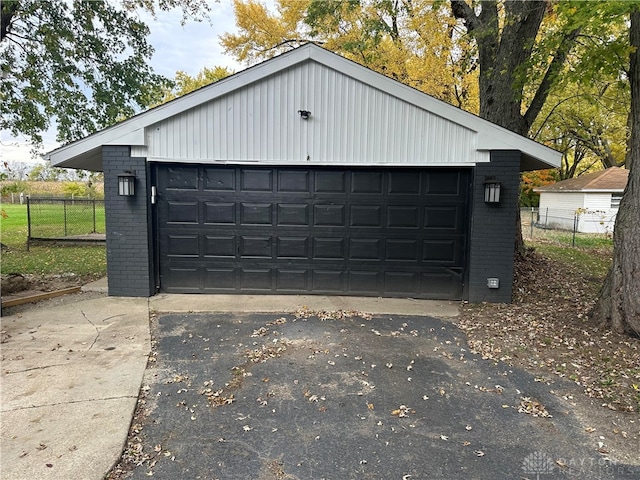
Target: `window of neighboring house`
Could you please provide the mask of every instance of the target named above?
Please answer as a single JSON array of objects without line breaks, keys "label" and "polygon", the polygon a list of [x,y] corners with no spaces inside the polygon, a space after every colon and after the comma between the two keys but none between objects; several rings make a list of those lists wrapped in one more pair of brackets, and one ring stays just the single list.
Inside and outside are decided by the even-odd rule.
[{"label": "window of neighboring house", "polygon": [[620,202],[622,198],[623,195],[621,194],[612,194],[611,199],[611,208],[619,208]]}]

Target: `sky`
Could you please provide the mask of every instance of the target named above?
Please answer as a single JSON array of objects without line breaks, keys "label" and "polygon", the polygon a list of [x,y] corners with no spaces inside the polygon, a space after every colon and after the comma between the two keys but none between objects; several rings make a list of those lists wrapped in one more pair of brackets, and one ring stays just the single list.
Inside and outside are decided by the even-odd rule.
[{"label": "sky", "polygon": [[[205,67],[224,66],[236,72],[246,67],[239,64],[231,57],[224,54],[218,37],[224,33],[236,31],[235,22],[231,0],[219,0],[218,4],[210,1],[211,11],[211,22],[189,22],[184,26],[179,25],[182,15],[181,10],[173,10],[169,12],[158,12],[156,21],[149,15],[142,16],[150,28],[151,33],[147,41],[156,49],[150,63],[156,73],[173,79],[177,70],[181,70],[192,76],[196,74]],[[4,131],[0,135],[0,162],[37,162],[31,156],[31,149],[24,138],[14,138]],[[49,151],[60,145],[55,140],[55,130],[51,129],[43,135],[44,151]]]}]

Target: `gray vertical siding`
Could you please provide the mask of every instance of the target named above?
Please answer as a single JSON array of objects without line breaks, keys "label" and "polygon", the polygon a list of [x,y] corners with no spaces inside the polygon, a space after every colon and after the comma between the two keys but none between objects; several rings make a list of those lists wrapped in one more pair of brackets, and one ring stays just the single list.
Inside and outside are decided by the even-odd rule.
[{"label": "gray vertical siding", "polygon": [[[131,158],[129,146],[102,146],[105,189],[106,231],[107,257],[108,293],[112,296],[147,297],[155,293],[154,285],[152,248],[150,240],[151,216],[147,200],[148,192],[147,164],[145,158]],[[118,196],[117,175],[126,170],[136,170],[135,196],[131,197]]]},{"label": "gray vertical siding", "polygon": [[[471,165],[476,162],[488,160],[488,153],[477,149],[478,131],[415,105],[406,100],[375,88],[336,70],[312,61],[296,65],[163,120],[147,128],[148,150],[145,156],[160,161],[210,163],[219,161],[314,165],[397,165],[442,166]],[[302,109],[311,111],[311,119],[302,121],[298,112]]]},{"label": "gray vertical siding", "polygon": [[[515,245],[517,203],[519,194],[520,164],[521,153],[516,151],[491,152],[491,163],[478,163],[475,168],[471,226],[468,299],[470,303],[487,302],[508,303],[512,302],[513,278],[513,268]],[[495,177],[502,183],[501,200],[498,205],[486,204],[484,200],[484,177]],[[500,283],[499,289],[488,289],[486,279],[491,277],[498,278]]]}]

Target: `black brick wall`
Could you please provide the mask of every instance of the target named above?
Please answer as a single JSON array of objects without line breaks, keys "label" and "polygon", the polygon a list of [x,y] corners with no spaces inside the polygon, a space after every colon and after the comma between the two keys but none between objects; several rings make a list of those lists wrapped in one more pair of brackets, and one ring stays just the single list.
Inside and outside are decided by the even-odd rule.
[{"label": "black brick wall", "polygon": [[[152,269],[152,251],[149,231],[151,223],[150,213],[147,202],[148,192],[148,179],[146,158],[131,158],[129,146],[102,146],[104,176],[107,260],[108,292],[110,296],[149,297],[155,293]],[[126,170],[136,170],[135,196],[130,197],[118,196],[117,175]]]},{"label": "black brick wall", "polygon": [[[469,276],[468,281],[468,300],[472,303],[486,302],[507,303],[512,302],[514,252],[515,248],[516,216],[518,203],[521,153],[516,151],[491,152],[491,163],[479,163],[475,166],[471,227]],[[484,177],[494,177],[501,182],[501,199],[499,204],[485,204],[484,199]],[[499,278],[500,284],[499,289],[489,289],[486,282],[489,277]]]},{"label": "black brick wall", "polygon": [[[487,302],[497,302],[510,303],[512,299],[514,247],[520,172],[520,151],[500,151],[491,153],[491,162],[477,164],[474,169],[468,279],[466,294],[470,303]],[[150,186],[146,158],[131,158],[129,146],[103,146],[102,150],[105,179],[105,194],[107,245],[107,261],[109,296],[122,296],[147,297],[155,294],[153,247],[151,236],[151,211],[147,202]],[[136,170],[136,195],[132,197],[120,197],[117,191],[117,175],[126,170]],[[489,205],[484,202],[484,177],[495,177],[502,185],[500,205]],[[489,277],[499,278],[500,284],[499,289],[489,289],[486,282]]]}]

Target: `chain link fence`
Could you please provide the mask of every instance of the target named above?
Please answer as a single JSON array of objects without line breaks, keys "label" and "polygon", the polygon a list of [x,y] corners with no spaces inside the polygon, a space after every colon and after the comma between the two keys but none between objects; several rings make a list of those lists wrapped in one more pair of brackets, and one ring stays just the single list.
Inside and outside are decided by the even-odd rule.
[{"label": "chain link fence", "polygon": [[105,241],[105,219],[104,200],[92,199],[31,198],[26,197],[28,229],[27,243],[37,240],[72,241]]},{"label": "chain link fence", "polygon": [[606,216],[598,212],[593,212],[580,209],[576,210],[542,209],[535,207],[521,208],[521,221],[523,238],[532,240],[537,239],[563,244],[569,244],[573,246],[600,246],[609,244],[612,237],[615,217]]}]

